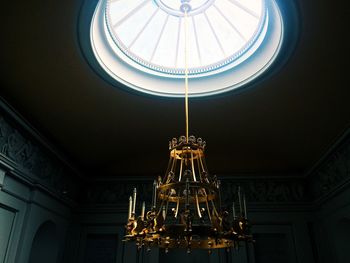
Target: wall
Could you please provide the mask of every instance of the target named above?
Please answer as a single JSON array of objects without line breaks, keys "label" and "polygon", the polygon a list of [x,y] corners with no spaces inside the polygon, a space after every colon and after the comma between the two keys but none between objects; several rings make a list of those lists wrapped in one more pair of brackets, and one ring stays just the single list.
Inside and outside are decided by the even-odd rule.
[{"label": "wall", "polygon": [[62,262],[63,252],[67,231],[72,215],[71,211],[75,204],[73,200],[77,194],[75,178],[79,178],[74,169],[54,152],[52,146],[45,142],[39,134],[19,117],[9,106],[0,101],[0,263],[7,263],[51,263]]},{"label": "wall", "polygon": [[332,262],[337,263],[345,263],[350,262],[350,255],[349,251],[350,247],[350,171],[350,131],[347,131],[329,151],[325,156],[308,175],[309,187],[314,199],[313,215],[312,219],[309,223],[309,231],[313,246],[313,253],[315,258],[315,262],[320,263]]}]

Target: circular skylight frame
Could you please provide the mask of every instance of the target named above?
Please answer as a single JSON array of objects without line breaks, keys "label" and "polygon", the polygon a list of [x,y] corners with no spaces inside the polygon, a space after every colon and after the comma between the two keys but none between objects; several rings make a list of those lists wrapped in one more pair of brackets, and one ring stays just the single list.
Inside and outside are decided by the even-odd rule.
[{"label": "circular skylight frame", "polygon": [[[110,41],[113,41],[104,22],[104,8],[105,0],[100,0],[96,6],[90,26],[89,36],[91,46],[89,47],[82,45],[84,50],[90,50],[94,58],[98,63],[98,67],[92,66],[95,68],[111,82],[118,86],[120,82],[133,90],[152,95],[167,97],[184,97],[184,83],[182,78],[171,78],[159,75],[155,75],[145,70],[140,70],[141,65],[133,67],[128,63],[122,57],[116,56],[116,49],[120,51],[118,47],[110,45]],[[273,63],[277,57],[282,47],[284,35],[284,25],[279,8],[275,0],[267,0],[266,4],[269,11],[268,16],[268,28],[264,39],[259,39],[259,48],[249,49],[242,57],[242,61],[235,61],[235,66],[217,74],[190,79],[190,84],[189,97],[202,97],[215,95],[234,90],[251,83],[265,72]],[[290,53],[290,48],[285,53]],[[295,44],[294,38],[291,44]]]},{"label": "circular skylight frame", "polygon": [[[255,17],[258,21],[256,28],[249,39],[246,39],[244,44],[232,54],[226,57],[224,56],[213,63],[194,68],[188,67],[188,75],[193,78],[213,75],[224,71],[234,67],[249,57],[257,49],[267,33],[268,15],[268,9],[266,5],[266,0],[255,0],[261,2],[260,13],[252,15],[259,16],[261,17]],[[165,77],[184,78],[185,71],[184,67],[180,68],[168,67],[159,64],[153,63],[132,52],[123,42],[115,31],[111,16],[110,4],[112,0],[105,0],[105,13],[104,17],[108,33],[113,41],[109,41],[111,46],[116,45],[117,49],[113,49],[117,55],[132,66],[147,73]],[[161,2],[165,0],[155,0],[150,2],[154,5],[159,5],[159,9],[169,13],[167,15],[175,16],[181,19],[185,18],[183,12],[171,9]],[[209,7],[213,6],[220,11],[214,0],[207,0],[202,7],[190,11],[188,14],[189,19],[201,14],[206,11]],[[228,0],[228,2],[236,2],[240,4],[239,0]],[[147,0],[145,0],[140,3],[147,3]],[[246,13],[247,17],[253,14]],[[198,46],[206,43],[197,43]],[[130,20],[130,15],[126,17]],[[209,34],[210,29],[208,29]],[[248,52],[252,50],[253,52]]]}]

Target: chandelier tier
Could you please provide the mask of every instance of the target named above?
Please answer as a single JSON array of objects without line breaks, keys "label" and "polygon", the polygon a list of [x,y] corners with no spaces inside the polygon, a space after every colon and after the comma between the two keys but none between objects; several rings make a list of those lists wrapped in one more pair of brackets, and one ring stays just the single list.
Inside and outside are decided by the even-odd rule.
[{"label": "chandelier tier", "polygon": [[185,41],[184,49],[185,55],[185,109],[186,135],[178,138],[173,138],[169,143],[170,156],[167,169],[163,178],[159,177],[153,184],[153,189],[151,209],[147,212],[145,202],[142,203],[141,215],[137,215],[135,210],[137,197],[136,187],[129,199],[129,206],[128,219],[124,241],[135,241],[138,248],[147,247],[147,248],[156,247],[164,248],[166,253],[171,248],[178,248],[187,249],[188,254],[193,249],[208,249],[209,253],[213,249],[238,247],[240,241],[252,241],[252,237],[249,233],[249,223],[247,218],[246,201],[244,194],[239,187],[237,194],[237,201],[232,203],[232,213],[228,213],[228,209],[223,209],[221,204],[220,181],[216,176],[211,176],[206,165],[204,153],[206,142],[194,136],[189,136],[188,85],[187,24],[188,14],[191,10],[190,0],[181,0],[180,10],[184,13]]},{"label": "chandelier tier", "polygon": [[205,161],[204,150],[207,143],[201,139],[191,136],[186,141],[186,136],[181,136],[178,140],[174,138],[169,143],[170,157],[167,170],[163,178],[159,177],[153,184],[153,192],[151,209],[145,214],[145,203],[142,204],[141,214],[137,216],[135,212],[137,193],[136,188],[129,200],[129,210],[125,241],[135,241],[138,248],[145,247],[149,248],[154,247],[164,248],[167,253],[170,248],[184,248],[189,252],[193,249],[208,249],[210,253],[212,249],[238,247],[240,241],[252,241],[252,236],[248,234],[249,224],[247,218],[245,194],[239,189],[237,195],[238,203],[233,202],[231,215],[226,209],[221,209],[220,179],[209,174]]}]

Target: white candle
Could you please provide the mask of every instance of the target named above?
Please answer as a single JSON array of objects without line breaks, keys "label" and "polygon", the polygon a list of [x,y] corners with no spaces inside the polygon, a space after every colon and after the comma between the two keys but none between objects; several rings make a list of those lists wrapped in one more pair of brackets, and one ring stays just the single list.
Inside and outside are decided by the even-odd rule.
[{"label": "white candle", "polygon": [[233,218],[236,218],[235,205],[234,201],[232,206],[233,210]]},{"label": "white candle", "polygon": [[157,200],[156,201],[157,195],[157,182],[158,181],[154,180],[153,185],[153,191],[152,204],[153,208],[156,208],[156,204]]},{"label": "white candle", "polygon": [[135,212],[136,202],[137,192],[136,188],[134,188],[133,193],[133,201],[132,214],[135,219]]},{"label": "white candle", "polygon": [[142,205],[141,215],[141,219],[144,220],[145,210],[145,202],[143,202]]},{"label": "white candle", "polygon": [[239,202],[239,206],[240,210],[239,211],[241,217],[242,215],[242,209],[241,194],[241,189],[239,185],[238,190],[238,194]]},{"label": "white candle", "polygon": [[244,193],[243,197],[243,201],[244,211],[244,217],[247,218],[247,214],[246,203],[246,198]]},{"label": "white candle", "polygon": [[166,217],[166,209],[164,205],[162,208],[162,215],[165,221]]},{"label": "white candle", "polygon": [[132,205],[133,201],[132,200],[132,196],[130,196],[129,199],[129,206],[128,215],[128,219],[132,218],[131,217],[132,209]]}]

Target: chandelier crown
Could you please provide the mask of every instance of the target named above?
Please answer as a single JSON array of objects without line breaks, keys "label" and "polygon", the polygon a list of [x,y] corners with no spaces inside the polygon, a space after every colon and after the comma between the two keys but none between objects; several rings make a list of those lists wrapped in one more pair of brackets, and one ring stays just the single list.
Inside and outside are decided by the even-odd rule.
[{"label": "chandelier crown", "polygon": [[174,138],[170,141],[169,142],[169,149],[171,150],[175,148],[180,148],[184,146],[190,146],[194,148],[201,148],[204,152],[205,145],[206,147],[206,142],[201,138],[200,137],[196,139],[197,138],[193,135],[192,135],[188,137],[188,141],[186,138],[186,136],[180,136],[179,139],[175,138]]}]

